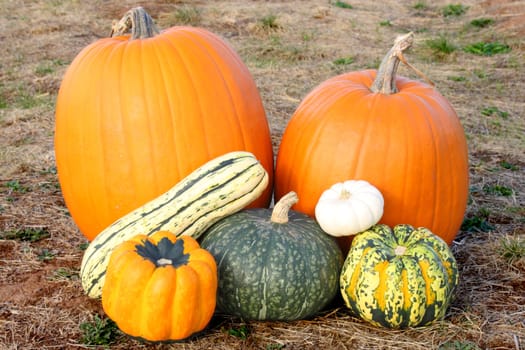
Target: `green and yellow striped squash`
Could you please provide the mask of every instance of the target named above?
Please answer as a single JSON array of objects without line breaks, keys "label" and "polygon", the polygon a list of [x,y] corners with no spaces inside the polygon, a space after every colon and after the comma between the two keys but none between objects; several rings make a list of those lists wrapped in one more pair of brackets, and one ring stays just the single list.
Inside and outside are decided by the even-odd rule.
[{"label": "green and yellow striped squash", "polygon": [[197,238],[210,226],[223,217],[230,215],[242,209],[260,196],[269,184],[269,178],[267,172],[251,152],[238,151],[229,153],[211,160],[194,171],[168,191],[119,219],[105,229],[90,243],[83,256],[80,273],[83,288],[87,295],[93,298],[100,297],[105,279],[106,271],[111,253],[116,246],[138,234],[144,234],[149,236],[158,231],[170,231],[178,236],[187,235]]},{"label": "green and yellow striped squash", "polygon": [[449,305],[458,282],[458,271],[456,261],[448,245],[443,240],[426,228],[414,228],[409,225],[396,225],[393,230],[387,225],[379,224],[354,237],[351,247],[342,269],[340,280],[341,293],[346,304],[353,314],[372,324],[389,328],[401,328],[423,326],[443,317]]}]

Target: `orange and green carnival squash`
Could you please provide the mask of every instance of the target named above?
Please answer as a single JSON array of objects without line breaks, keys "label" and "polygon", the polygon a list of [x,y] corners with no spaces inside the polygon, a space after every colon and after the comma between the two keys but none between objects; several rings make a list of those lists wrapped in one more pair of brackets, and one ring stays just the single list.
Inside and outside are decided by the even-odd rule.
[{"label": "orange and green carnival squash", "polygon": [[409,225],[397,225],[392,229],[386,225],[379,224],[362,233],[355,236],[341,272],[340,285],[342,295],[346,304],[355,315],[375,325],[390,328],[401,328],[423,326],[442,318],[451,302],[458,282],[458,269],[456,261],[448,245],[439,237],[427,229],[422,227],[415,229]]},{"label": "orange and green carnival squash", "polygon": [[178,26],[159,32],[146,12],[141,8],[134,8],[120,23],[131,24],[131,35],[123,34],[99,40],[84,48],[72,62],[63,79],[56,103],[55,148],[58,176],[67,207],[81,232],[90,240],[114,221],[171,188],[188,174],[211,159],[233,151],[248,151],[256,156],[270,176],[269,186],[260,198],[250,205],[254,207],[268,207],[273,185],[273,153],[268,123],[259,93],[251,74],[233,49],[217,35],[200,28]]},{"label": "orange and green carnival squash", "polygon": [[[277,157],[275,175],[275,190],[276,200],[291,191],[295,191],[301,199],[293,209],[314,216],[315,206],[323,191],[333,184],[349,179],[359,179],[368,181],[378,188],[384,197],[384,213],[380,222],[392,226],[402,223],[426,227],[450,244],[459,230],[466,209],[468,193],[468,160],[467,145],[464,131],[456,114],[450,103],[431,85],[396,75],[396,70],[403,57],[402,52],[412,44],[414,34],[410,33],[398,39],[383,61],[378,71],[370,70],[352,72],[331,78],[321,84],[308,94],[298,107],[285,129]],[[342,237],[339,242],[346,251],[351,241],[352,237]]]},{"label": "orange and green carnival squash", "polygon": [[177,237],[169,231],[159,231],[152,236],[138,235],[122,243],[112,252],[106,275],[106,280],[102,293],[102,305],[105,312],[123,332],[131,336],[150,341],[170,341],[184,339],[204,329],[211,319],[215,310],[217,285],[217,268],[213,256],[207,251],[201,248],[195,239],[189,236]]}]

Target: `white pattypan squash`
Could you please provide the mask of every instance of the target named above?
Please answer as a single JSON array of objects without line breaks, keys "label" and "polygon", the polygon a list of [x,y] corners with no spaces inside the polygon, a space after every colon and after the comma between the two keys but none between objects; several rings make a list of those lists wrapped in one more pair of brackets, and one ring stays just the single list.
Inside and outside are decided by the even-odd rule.
[{"label": "white pattypan squash", "polygon": [[327,190],[323,192],[316,205],[315,212],[315,216],[322,229],[328,234],[336,237],[353,235],[366,230],[377,223],[383,215],[384,199],[380,191],[375,187],[366,181],[362,180],[348,180],[334,185]]}]

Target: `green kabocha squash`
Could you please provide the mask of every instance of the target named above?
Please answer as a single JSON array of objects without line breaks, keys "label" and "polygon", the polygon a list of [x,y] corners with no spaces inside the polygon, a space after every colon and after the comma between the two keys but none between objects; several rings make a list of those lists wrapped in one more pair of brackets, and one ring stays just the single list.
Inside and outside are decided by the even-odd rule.
[{"label": "green kabocha squash", "polygon": [[439,237],[426,228],[414,228],[409,225],[398,225],[391,229],[388,225],[379,224],[354,237],[341,273],[340,286],[344,301],[354,314],[375,325],[391,328],[401,328],[423,326],[443,317],[449,305],[458,282],[458,271],[456,261],[448,245]]},{"label": "green kabocha squash", "polygon": [[218,266],[219,282],[217,298],[217,309],[224,313],[234,315],[246,320],[293,320],[307,318],[322,310],[337,295],[339,286],[339,276],[343,261],[342,254],[335,239],[324,233],[316,221],[304,214],[289,210],[292,205],[297,202],[297,195],[293,191],[280,200],[272,210],[260,208],[246,209],[222,219],[211,227],[205,234],[200,246],[207,250],[215,257]]}]

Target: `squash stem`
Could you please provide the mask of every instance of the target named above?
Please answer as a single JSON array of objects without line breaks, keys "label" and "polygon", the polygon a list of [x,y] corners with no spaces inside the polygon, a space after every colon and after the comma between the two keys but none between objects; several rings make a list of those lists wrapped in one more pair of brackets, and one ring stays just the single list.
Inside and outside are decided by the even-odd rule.
[{"label": "squash stem", "polygon": [[296,193],[292,191],[287,194],[280,199],[275,205],[272,212],[271,218],[271,222],[283,224],[288,222],[288,217],[289,211],[294,204],[298,202],[298,197]]},{"label": "squash stem", "polygon": [[151,38],[160,33],[158,28],[149,14],[140,6],[131,9],[123,16],[121,20],[113,24],[110,37],[120,36],[129,32],[131,33],[130,40]]},{"label": "squash stem", "polygon": [[173,261],[171,259],[161,258],[156,261],[156,265],[159,266],[172,265],[173,263]]},{"label": "squash stem", "polygon": [[406,253],[407,248],[404,246],[399,245],[395,248],[394,252],[396,256],[399,256],[404,255],[405,251]]},{"label": "squash stem", "polygon": [[432,81],[426,77],[423,73],[409,63],[404,56],[404,52],[412,46],[414,38],[414,32],[410,32],[408,33],[397,37],[392,48],[391,48],[383,59],[378,69],[376,77],[370,88],[372,92],[388,95],[396,93],[398,91],[395,83],[397,71],[399,66],[399,63],[402,62],[428,83],[432,86],[434,85]]},{"label": "squash stem", "polygon": [[351,192],[345,189],[342,189],[340,193],[339,199],[343,200],[347,200],[348,199],[352,196]]}]

